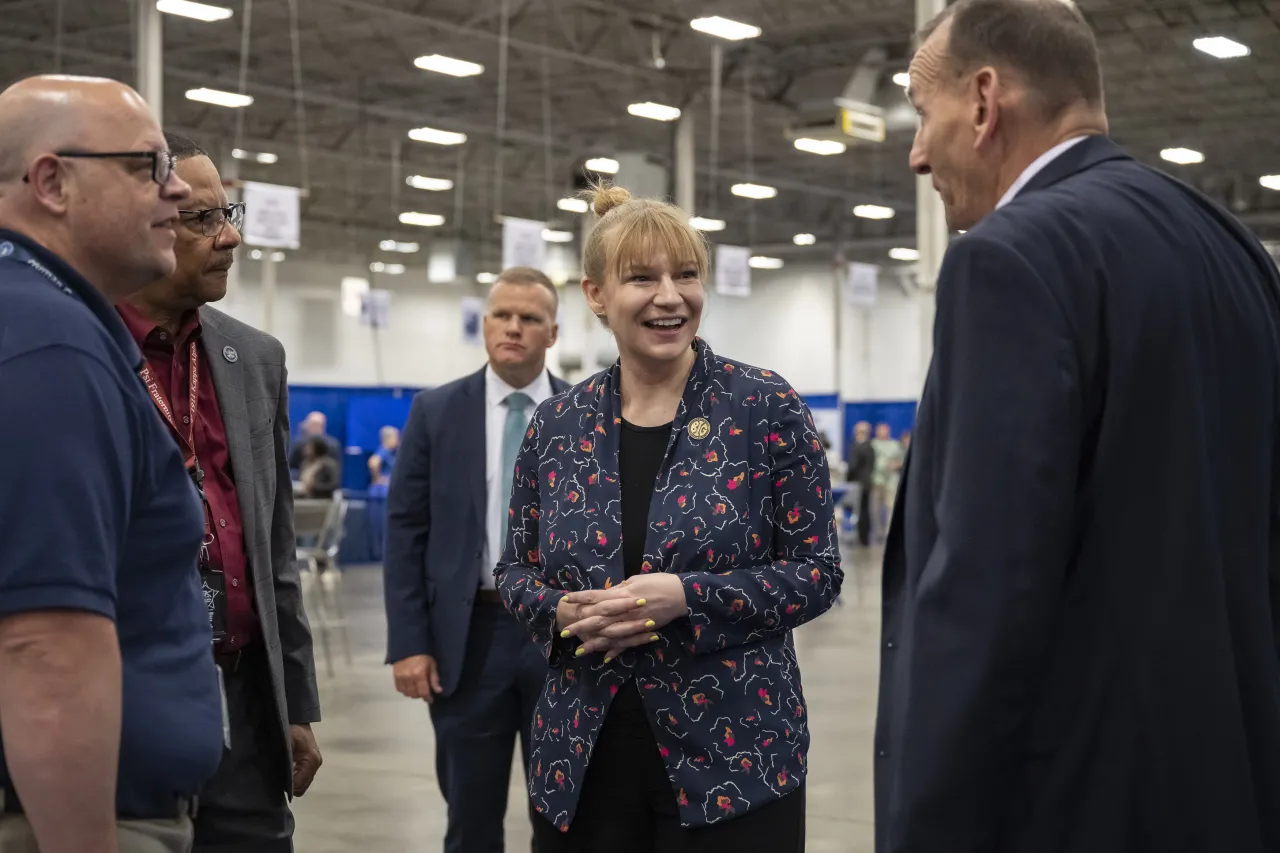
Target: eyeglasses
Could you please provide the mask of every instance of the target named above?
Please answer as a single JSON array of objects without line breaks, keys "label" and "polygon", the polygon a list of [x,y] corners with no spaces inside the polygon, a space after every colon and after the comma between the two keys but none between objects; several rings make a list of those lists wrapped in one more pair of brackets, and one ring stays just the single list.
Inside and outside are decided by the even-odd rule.
[{"label": "eyeglasses", "polygon": [[[74,159],[130,159],[145,158],[151,160],[151,180],[163,187],[168,183],[176,164],[174,156],[168,151],[89,152],[68,150],[54,152],[55,156]],[[23,181],[29,183],[29,176],[24,176]]]},{"label": "eyeglasses", "polygon": [[242,201],[223,207],[218,207],[199,210],[178,210],[179,215],[187,218],[187,222],[199,225],[200,233],[207,237],[214,237],[221,233],[224,226],[229,223],[239,231],[242,227],[245,215],[245,205]]}]

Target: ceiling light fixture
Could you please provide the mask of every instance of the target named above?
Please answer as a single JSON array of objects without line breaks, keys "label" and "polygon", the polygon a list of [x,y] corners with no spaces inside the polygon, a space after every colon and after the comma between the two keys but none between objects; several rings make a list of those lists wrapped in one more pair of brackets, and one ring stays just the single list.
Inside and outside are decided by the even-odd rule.
[{"label": "ceiling light fixture", "polygon": [[181,16],[205,22],[212,22],[229,19],[233,14],[233,10],[217,6],[185,0],[157,0],[156,9],[163,13]]},{"label": "ceiling light fixture", "polygon": [[411,129],[408,134],[409,138],[416,141],[441,145],[458,145],[467,142],[467,134],[458,132],[453,132],[427,127]]},{"label": "ceiling light fixture", "polygon": [[895,73],[892,78],[892,82],[897,85],[904,88],[909,88],[910,82],[910,74],[904,71]]},{"label": "ceiling light fixture", "polygon": [[878,220],[885,220],[893,218],[896,215],[894,209],[884,206],[872,204],[862,204],[854,207],[852,213],[859,218]]},{"label": "ceiling light fixture", "polygon": [[1197,38],[1193,41],[1193,45],[1196,49],[1219,59],[1230,59],[1248,56],[1251,52],[1250,48],[1229,38],[1218,36]]},{"label": "ceiling light fixture", "polygon": [[187,99],[219,106],[231,108],[242,108],[251,105],[254,101],[253,97],[245,95],[206,88],[198,88],[185,91],[185,95]]},{"label": "ceiling light fixture", "polygon": [[418,68],[424,70],[456,77],[476,76],[484,72],[484,66],[476,63],[437,54],[433,54],[416,58],[413,64]]},{"label": "ceiling light fixture", "polygon": [[499,277],[495,274],[490,272],[481,272],[476,275],[476,283],[485,284],[492,284],[496,282]]},{"label": "ceiling light fixture", "polygon": [[416,242],[400,242],[390,239],[385,239],[378,244],[381,250],[407,254],[410,253],[417,253],[420,249],[420,245]]},{"label": "ceiling light fixture", "polygon": [[800,233],[793,236],[793,243],[798,246],[810,246],[816,244],[816,239],[815,235],[808,233]]},{"label": "ceiling light fixture", "polygon": [[1190,165],[1204,163],[1205,157],[1203,153],[1190,149],[1177,147],[1164,149],[1160,152],[1160,156],[1166,161],[1181,165]]},{"label": "ceiling light fixture", "polygon": [[741,183],[731,186],[731,192],[737,196],[758,200],[774,198],[777,194],[777,189],[771,186],[754,184],[755,183]]},{"label": "ceiling light fixture", "polygon": [[717,16],[693,19],[689,24],[694,30],[721,38],[734,41],[759,37],[763,31],[759,27]]},{"label": "ceiling light fixture", "polygon": [[809,153],[826,156],[844,153],[847,147],[845,143],[835,140],[823,140],[808,138],[799,138],[794,141],[794,148]]},{"label": "ceiling light fixture", "polygon": [[694,216],[689,219],[689,224],[696,229],[705,232],[722,231],[726,226],[725,221],[716,219]]},{"label": "ceiling light fixture", "polygon": [[232,150],[232,157],[239,160],[251,160],[261,164],[273,164],[277,162],[279,158],[276,154],[267,152],[252,152],[236,148]]},{"label": "ceiling light fixture", "polygon": [[400,275],[404,273],[406,269],[404,265],[396,263],[387,264],[382,262],[374,262],[369,265],[370,272],[383,273],[390,275]]},{"label": "ceiling light fixture", "polygon": [[749,258],[748,264],[751,268],[775,270],[780,269],[785,265],[783,259],[765,256],[753,256]]},{"label": "ceiling light fixture", "polygon": [[1280,191],[1280,174],[1270,175],[1262,176],[1259,180],[1260,185],[1268,189],[1275,191]]},{"label": "ceiling light fixture", "polygon": [[401,224],[424,227],[436,227],[444,224],[445,220],[444,216],[435,214],[416,212],[404,212],[399,215],[399,221]]},{"label": "ceiling light fixture", "polygon": [[558,199],[557,208],[563,211],[577,213],[586,213],[589,209],[589,205],[585,199],[571,197]]},{"label": "ceiling light fixture", "polygon": [[659,121],[669,122],[678,119],[682,111],[678,108],[651,102],[629,104],[628,111],[631,115]]},{"label": "ceiling light fixture", "polygon": [[610,158],[602,157],[588,159],[584,165],[585,170],[608,174],[616,174],[619,169],[619,165],[618,161]]},{"label": "ceiling light fixture", "polygon": [[445,191],[453,189],[454,185],[453,181],[449,179],[436,178],[418,175],[410,175],[405,180],[406,184],[411,187],[416,189],[430,191]]},{"label": "ceiling light fixture", "polygon": [[891,248],[888,254],[891,259],[901,261],[919,261],[919,254],[918,250],[911,248]]},{"label": "ceiling light fixture", "polygon": [[573,237],[572,232],[552,229],[543,229],[541,233],[542,239],[547,242],[558,243],[566,243],[572,241]]}]

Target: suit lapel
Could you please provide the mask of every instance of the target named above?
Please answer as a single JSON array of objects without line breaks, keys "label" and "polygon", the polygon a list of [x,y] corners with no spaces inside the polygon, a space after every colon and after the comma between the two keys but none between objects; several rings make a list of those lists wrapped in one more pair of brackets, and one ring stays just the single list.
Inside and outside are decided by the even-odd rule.
[{"label": "suit lapel", "polygon": [[[214,313],[206,311],[201,315],[202,329],[201,341],[209,371],[213,381],[224,424],[244,533],[246,553],[252,561],[258,522],[253,488],[254,470],[250,436],[250,425],[243,376],[243,358],[231,363],[223,354],[226,347],[234,345],[234,339],[225,333]],[[269,580],[271,576],[271,565],[258,565],[256,560],[252,568],[255,580]]]},{"label": "suit lapel", "polygon": [[[487,536],[488,525],[487,514],[487,483],[488,469],[487,434],[487,411],[485,369],[481,369],[464,385],[459,416],[454,423],[461,431],[458,437],[459,462],[467,473],[466,477],[476,519],[480,530]],[[476,465],[468,460],[480,459],[482,464]]]}]

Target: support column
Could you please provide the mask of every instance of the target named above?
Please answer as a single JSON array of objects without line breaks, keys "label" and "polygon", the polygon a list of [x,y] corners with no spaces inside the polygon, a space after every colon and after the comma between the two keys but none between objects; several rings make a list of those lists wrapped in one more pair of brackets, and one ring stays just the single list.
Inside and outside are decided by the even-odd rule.
[{"label": "support column", "polygon": [[692,111],[686,110],[678,122],[676,130],[675,161],[675,204],[689,215],[696,213],[696,166],[695,119]]},{"label": "support column", "polygon": [[163,127],[163,37],[162,14],[156,7],[155,0],[136,0],[135,66],[137,90],[150,107],[158,123]]},{"label": "support column", "polygon": [[[918,260],[916,289],[920,316],[920,342],[919,385],[922,389],[933,352],[933,328],[935,312],[935,295],[937,276],[950,238],[942,203],[928,176],[918,176],[916,191],[917,200],[916,215]],[[916,22],[918,29],[924,27],[946,8],[948,0],[915,0]]]},{"label": "support column", "polygon": [[262,250],[261,269],[262,303],[262,331],[271,334],[275,334],[274,325],[274,312],[277,293],[277,262],[274,257],[276,250],[266,248]]}]

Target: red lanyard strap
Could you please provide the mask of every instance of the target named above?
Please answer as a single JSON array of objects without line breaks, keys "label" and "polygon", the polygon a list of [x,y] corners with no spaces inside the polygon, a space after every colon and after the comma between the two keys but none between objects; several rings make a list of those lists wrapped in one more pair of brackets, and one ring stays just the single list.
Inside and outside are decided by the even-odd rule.
[{"label": "red lanyard strap", "polygon": [[189,410],[187,435],[184,437],[176,422],[173,411],[148,366],[144,363],[139,374],[159,412],[172,429],[182,448],[184,455],[184,462],[189,471],[198,469],[194,441],[195,424],[197,415],[199,379],[197,344],[192,340],[189,344]]}]

